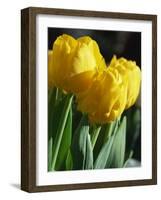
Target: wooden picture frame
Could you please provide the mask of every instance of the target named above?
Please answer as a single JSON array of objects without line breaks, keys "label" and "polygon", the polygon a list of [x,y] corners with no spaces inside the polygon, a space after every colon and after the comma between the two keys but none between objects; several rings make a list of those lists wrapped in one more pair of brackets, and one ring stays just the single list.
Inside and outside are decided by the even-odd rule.
[{"label": "wooden picture frame", "polygon": [[[68,190],[87,189],[98,188],[119,187],[126,186],[149,185],[157,184],[157,16],[155,15],[140,14],[122,13],[103,12],[91,11],[74,10],[70,10],[47,8],[43,8],[29,7],[21,10],[21,189],[28,192],[43,192],[47,191]],[[37,171],[36,164],[36,143],[37,139],[36,132],[36,101],[37,95],[36,86],[37,82],[36,69],[36,17],[39,15],[45,15],[50,16],[55,15],[64,18],[68,16],[78,17],[83,18],[83,17],[90,18],[99,18],[100,20],[111,19],[119,20],[121,19],[125,20],[146,21],[152,23],[152,88],[152,148],[152,164],[151,168],[152,172],[152,177],[148,179],[130,180],[107,181],[99,182],[62,184],[48,185],[44,185],[38,186],[36,183],[37,176],[36,178]]]}]

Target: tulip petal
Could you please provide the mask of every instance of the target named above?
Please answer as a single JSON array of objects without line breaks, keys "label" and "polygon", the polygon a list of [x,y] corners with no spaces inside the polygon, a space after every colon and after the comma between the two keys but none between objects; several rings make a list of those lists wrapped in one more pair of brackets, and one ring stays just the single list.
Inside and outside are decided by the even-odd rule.
[{"label": "tulip petal", "polygon": [[68,92],[77,93],[87,89],[91,84],[93,80],[93,74],[100,70],[105,70],[106,66],[105,62],[101,54],[98,46],[96,42],[90,38],[91,37],[86,36],[76,39],[66,34],[63,34],[57,38],[53,45],[53,49],[51,53],[49,50],[50,60],[48,64],[49,66],[49,80],[50,86],[54,85],[59,88]]}]

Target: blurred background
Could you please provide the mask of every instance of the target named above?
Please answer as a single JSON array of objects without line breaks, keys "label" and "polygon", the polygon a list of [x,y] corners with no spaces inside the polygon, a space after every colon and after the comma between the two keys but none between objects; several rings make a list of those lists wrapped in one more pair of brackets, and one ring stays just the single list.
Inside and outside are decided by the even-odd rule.
[{"label": "blurred background", "polygon": [[[76,38],[87,35],[94,39],[98,43],[101,53],[105,59],[108,64],[115,53],[116,57],[124,57],[127,59],[135,61],[137,65],[141,68],[141,32],[112,31],[92,30],[83,29],[79,29],[57,28],[52,28],[48,27],[48,49],[52,49],[53,43],[57,37],[63,34],[68,34]],[[140,95],[136,104],[122,114],[127,116],[127,128],[126,153],[127,159],[130,155],[132,159],[127,163],[127,167],[135,167],[141,165],[141,104]]]}]

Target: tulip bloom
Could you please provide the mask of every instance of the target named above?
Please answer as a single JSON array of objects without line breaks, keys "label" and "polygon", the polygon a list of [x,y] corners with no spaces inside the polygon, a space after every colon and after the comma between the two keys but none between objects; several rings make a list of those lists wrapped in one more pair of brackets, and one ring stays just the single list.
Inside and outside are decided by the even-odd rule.
[{"label": "tulip bloom", "polygon": [[98,46],[96,42],[87,36],[82,37],[77,39],[77,40],[70,36],[65,34],[63,34],[57,38],[53,45],[52,54],[49,50],[49,87],[53,85],[66,91],[74,93],[81,92],[89,88],[92,83],[93,79],[95,73],[102,68],[105,68],[106,66],[105,62],[101,54]]},{"label": "tulip bloom", "polygon": [[107,67],[103,72],[99,72],[96,76],[91,87],[86,91],[77,95],[78,108],[81,112],[86,113],[88,114],[91,122],[101,124],[113,121],[119,117],[122,113],[124,110],[126,104],[127,94],[127,82],[126,78],[123,78],[119,72],[116,69]]},{"label": "tulip bloom", "polygon": [[117,59],[116,56],[113,56],[109,67],[117,69],[122,76],[125,77],[126,77],[128,84],[127,95],[126,106],[125,108],[127,109],[133,105],[136,101],[139,94],[140,89],[141,77],[141,73],[140,69],[136,64],[134,61],[126,60],[125,58],[121,58]]},{"label": "tulip bloom", "polygon": [[48,53],[48,85],[50,89],[53,85],[54,87],[54,82],[52,76],[53,78],[53,74],[52,65],[53,61],[52,57],[53,55],[53,51],[49,50]]}]

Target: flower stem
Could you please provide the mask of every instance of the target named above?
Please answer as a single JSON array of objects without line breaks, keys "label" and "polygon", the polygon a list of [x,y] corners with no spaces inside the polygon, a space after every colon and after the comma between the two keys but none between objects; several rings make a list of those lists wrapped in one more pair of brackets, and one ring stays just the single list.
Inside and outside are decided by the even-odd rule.
[{"label": "flower stem", "polygon": [[62,138],[64,130],[68,116],[69,112],[72,102],[73,97],[74,96],[70,95],[68,96],[63,109],[62,114],[60,118],[60,122],[58,127],[56,135],[58,136],[56,145],[55,152],[54,152],[51,166],[51,170],[55,170],[55,167],[56,163],[59,150],[61,143]]},{"label": "flower stem", "polygon": [[99,135],[100,129],[101,131],[101,126],[97,127],[96,127],[93,132],[92,135],[91,141],[92,145],[92,148],[93,150],[96,143],[97,139]]},{"label": "flower stem", "polygon": [[105,131],[104,142],[106,142],[111,135],[112,135],[116,125],[117,121],[117,120],[113,122],[107,124],[107,127]]}]

